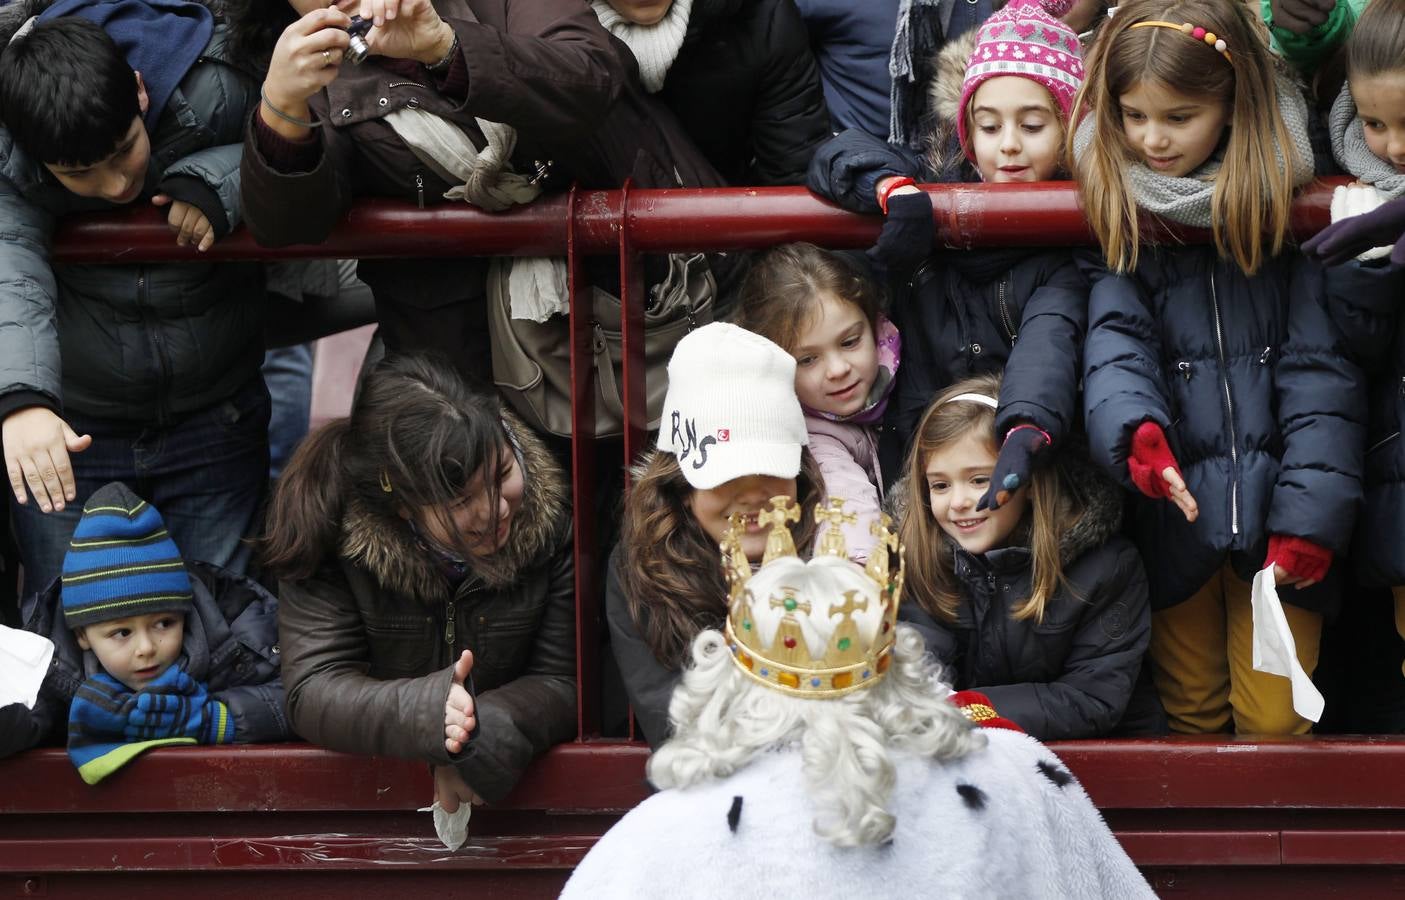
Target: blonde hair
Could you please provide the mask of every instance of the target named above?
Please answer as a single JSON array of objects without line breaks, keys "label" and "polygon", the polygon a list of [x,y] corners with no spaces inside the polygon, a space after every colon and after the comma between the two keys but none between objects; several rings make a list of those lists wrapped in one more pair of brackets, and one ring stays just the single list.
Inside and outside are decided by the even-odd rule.
[{"label": "blonde hair", "polygon": [[[907,462],[908,501],[900,523],[899,538],[906,551],[905,595],[908,602],[916,602],[937,618],[954,621],[960,601],[952,543],[936,522],[927,488],[926,465],[931,454],[957,442],[974,432],[987,438],[993,456],[998,451],[994,429],[996,409],[974,402],[951,402],[958,394],[973,393],[999,398],[1000,376],[991,374],[960,381],[935,398],[920,421]],[[1034,471],[1029,489],[1033,578],[1029,597],[1011,613],[1014,619],[1041,622],[1046,604],[1060,587],[1069,588],[1063,570],[1059,538],[1063,525],[1080,512],[1070,492],[1064,490],[1055,467],[1047,465]]]},{"label": "blonde hair", "polygon": [[[1157,82],[1189,96],[1216,98],[1230,110],[1223,162],[1215,178],[1211,207],[1213,240],[1220,257],[1232,258],[1245,273],[1253,274],[1265,260],[1265,243],[1273,256],[1281,252],[1288,230],[1296,152],[1277,100],[1274,65],[1267,46],[1266,31],[1242,2],[1219,0],[1127,0],[1100,31],[1086,58],[1086,76],[1075,103],[1077,111],[1095,116],[1091,144],[1079,159],[1072,158],[1075,129],[1071,129],[1066,149],[1079,183],[1085,214],[1100,243],[1109,268],[1119,273],[1135,269],[1139,256],[1140,228],[1135,196],[1125,167],[1137,158],[1125,141],[1119,98],[1141,82]],[[1190,22],[1225,40],[1227,55],[1170,27],[1132,27],[1146,21]]]},{"label": "blonde hair", "polygon": [[659,789],[682,788],[731,775],[767,749],[798,743],[811,801],[817,812],[812,826],[819,836],[839,847],[874,846],[891,838],[897,821],[887,807],[897,785],[892,751],[933,760],[957,759],[985,746],[985,738],[947,698],[949,689],[943,682],[919,634],[906,624],[897,625],[892,664],[886,676],[875,686],[829,700],[794,697],[751,680],[735,663],[722,633],[705,630],[692,643],[692,663],[674,692],[669,709],[675,736],[654,753],[647,764],[648,779]]}]

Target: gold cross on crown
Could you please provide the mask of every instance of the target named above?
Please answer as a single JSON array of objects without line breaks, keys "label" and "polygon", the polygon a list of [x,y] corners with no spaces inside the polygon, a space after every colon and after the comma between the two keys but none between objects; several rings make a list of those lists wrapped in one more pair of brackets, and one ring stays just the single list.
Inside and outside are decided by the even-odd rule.
[{"label": "gold cross on crown", "polygon": [[800,508],[788,497],[783,495],[771,498],[769,508],[757,513],[758,524],[769,528],[762,564],[764,565],[782,556],[797,556],[796,548],[789,528],[788,523],[798,523],[800,519]]},{"label": "gold cross on crown", "polygon": [[843,512],[844,499],[837,497],[831,497],[826,505],[815,507],[814,518],[817,524],[823,529],[817,550],[817,555],[828,555],[843,558],[847,557],[847,549],[842,529],[843,524],[857,524],[857,514]]}]

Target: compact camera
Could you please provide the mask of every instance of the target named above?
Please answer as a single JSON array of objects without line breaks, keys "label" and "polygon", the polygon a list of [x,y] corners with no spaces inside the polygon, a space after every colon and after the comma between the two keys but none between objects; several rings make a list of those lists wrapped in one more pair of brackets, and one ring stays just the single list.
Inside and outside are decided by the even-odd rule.
[{"label": "compact camera", "polygon": [[346,30],[350,37],[349,45],[343,57],[354,64],[361,64],[369,53],[369,47],[364,36],[373,26],[373,22],[358,15],[352,17],[351,22]]}]

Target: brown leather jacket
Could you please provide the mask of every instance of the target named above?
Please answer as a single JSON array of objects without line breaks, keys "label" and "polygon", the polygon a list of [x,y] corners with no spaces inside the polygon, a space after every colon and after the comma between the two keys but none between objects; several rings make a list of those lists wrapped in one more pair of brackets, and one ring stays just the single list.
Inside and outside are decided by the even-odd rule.
[{"label": "brown leather jacket", "polygon": [[[312,578],[280,584],[280,641],[288,711],[296,731],[311,742],[346,752],[417,759],[433,764],[455,764],[467,783],[489,803],[504,798],[536,755],[573,735],[576,722],[574,579],[568,490],[561,471],[539,440],[519,421],[507,419],[521,449],[526,491],[506,547],[455,589],[400,519],[386,520],[355,504],[344,517],[341,552]],[[451,681],[452,665],[464,648],[474,652],[473,684],[479,727],[464,751],[452,759],[444,745],[444,708]]]}]

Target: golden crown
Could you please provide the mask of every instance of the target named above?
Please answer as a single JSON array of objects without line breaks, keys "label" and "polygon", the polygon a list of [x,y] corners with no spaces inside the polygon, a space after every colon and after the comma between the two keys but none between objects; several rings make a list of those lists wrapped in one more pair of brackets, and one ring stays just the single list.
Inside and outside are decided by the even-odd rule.
[{"label": "golden crown", "polygon": [[754,575],[740,542],[741,518],[735,515],[721,545],[729,589],[729,608],[725,631],[735,662],[749,677],[794,696],[831,698],[877,683],[890,667],[903,579],[903,551],[886,514],[870,526],[878,540],[863,568],[849,561],[842,526],[857,522],[857,516],[843,511],[843,499],[833,498],[813,511],[821,532],[814,557],[808,564],[799,560],[789,525],[800,520],[800,509],[790,497],[774,497],[757,518],[769,531],[761,568]]}]

